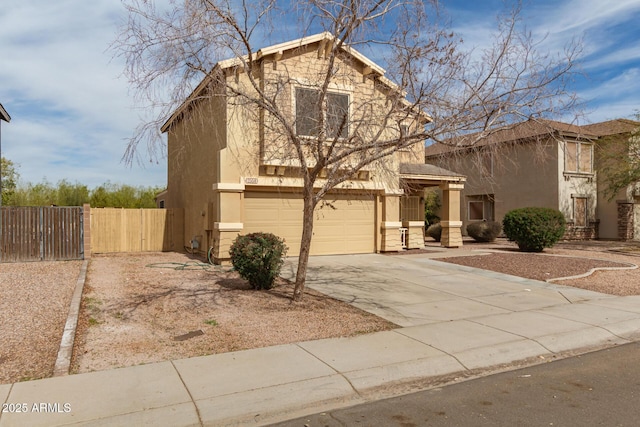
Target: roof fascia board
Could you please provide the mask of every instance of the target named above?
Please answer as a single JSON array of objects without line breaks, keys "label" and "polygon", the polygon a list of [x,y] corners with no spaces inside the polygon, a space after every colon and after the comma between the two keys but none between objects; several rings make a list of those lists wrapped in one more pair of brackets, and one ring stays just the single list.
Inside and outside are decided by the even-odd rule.
[{"label": "roof fascia board", "polygon": [[10,116],[1,103],[0,105],[0,120],[3,120],[7,122],[10,122],[11,118]]}]

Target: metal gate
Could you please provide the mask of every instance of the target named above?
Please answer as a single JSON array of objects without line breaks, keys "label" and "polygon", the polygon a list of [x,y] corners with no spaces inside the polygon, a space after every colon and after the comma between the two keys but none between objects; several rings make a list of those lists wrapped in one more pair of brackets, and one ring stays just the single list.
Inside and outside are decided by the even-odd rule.
[{"label": "metal gate", "polygon": [[0,207],[0,262],[49,261],[84,259],[83,207]]}]

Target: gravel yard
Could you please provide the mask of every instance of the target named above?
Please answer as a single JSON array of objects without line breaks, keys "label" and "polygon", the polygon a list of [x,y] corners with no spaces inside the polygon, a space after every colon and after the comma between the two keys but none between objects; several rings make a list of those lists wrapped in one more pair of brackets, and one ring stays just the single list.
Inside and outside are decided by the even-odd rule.
[{"label": "gravel yard", "polygon": [[349,336],[394,328],[394,324],[341,302],[309,290],[302,303],[293,303],[291,299],[293,285],[283,280],[270,291],[253,291],[236,273],[220,267],[204,270],[185,254],[171,253],[153,253],[95,257],[91,260],[83,301],[83,307],[72,365],[73,372],[85,372],[158,361],[198,356],[330,337]]},{"label": "gravel yard", "polygon": [[[85,372],[171,359],[189,357],[321,338],[353,335],[394,328],[393,324],[312,291],[307,294],[304,303],[291,303],[292,285],[282,280],[272,291],[250,291],[246,283],[226,268],[217,267],[204,270],[185,254],[168,253],[96,256],[90,260],[72,366],[73,372]],[[72,293],[83,261],[0,264],[0,384],[47,377],[52,373]],[[584,273],[593,267],[609,267],[627,263],[640,264],[640,247],[610,242],[585,242],[561,243],[541,254],[520,254],[512,243],[500,241],[490,244],[465,243],[470,256],[440,259],[446,261],[542,280]],[[560,281],[556,283],[617,295],[640,295],[640,269],[599,271],[585,278]],[[474,256],[474,249],[497,251],[491,255]]]},{"label": "gravel yard", "polygon": [[0,264],[0,383],[9,383],[51,376],[55,362],[73,291],[82,265],[82,261],[56,262],[4,263]]},{"label": "gravel yard", "polygon": [[[604,267],[626,267],[630,264],[640,265],[640,245],[633,243],[590,241],[562,242],[538,254],[518,252],[516,244],[500,239],[496,242],[487,244],[466,243],[464,247],[471,255],[474,250],[493,250],[498,251],[489,255],[440,258],[438,260],[544,281],[587,273],[591,268]],[[599,270],[586,277],[566,280],[553,280],[554,283],[620,296],[640,295],[640,268],[630,269]]]}]

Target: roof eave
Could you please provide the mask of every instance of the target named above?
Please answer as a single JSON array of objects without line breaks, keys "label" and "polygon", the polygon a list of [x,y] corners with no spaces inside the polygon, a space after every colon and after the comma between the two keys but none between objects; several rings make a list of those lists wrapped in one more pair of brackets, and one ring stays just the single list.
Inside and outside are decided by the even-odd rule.
[{"label": "roof eave", "polygon": [[11,117],[2,105],[1,103],[0,106],[0,120],[2,120],[6,122],[10,122],[11,121]]}]

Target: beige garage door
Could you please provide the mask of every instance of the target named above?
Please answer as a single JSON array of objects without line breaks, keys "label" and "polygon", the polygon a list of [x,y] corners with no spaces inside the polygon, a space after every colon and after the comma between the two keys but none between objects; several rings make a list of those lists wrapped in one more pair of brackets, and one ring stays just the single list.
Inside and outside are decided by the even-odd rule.
[{"label": "beige garage door", "polygon": [[[336,254],[371,253],[375,250],[374,202],[372,196],[360,196],[332,195],[325,200],[332,205],[316,209],[311,250],[311,255]],[[254,232],[270,232],[284,238],[289,249],[288,254],[294,256],[299,253],[302,230],[302,219],[303,201],[301,195],[280,193],[245,192],[245,213],[243,234]]]}]

